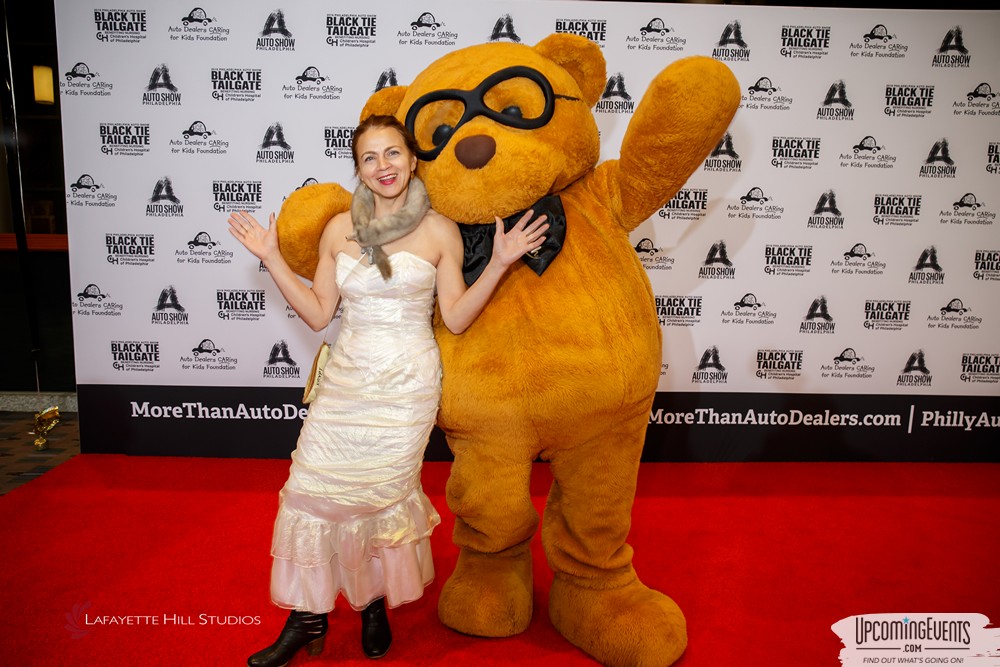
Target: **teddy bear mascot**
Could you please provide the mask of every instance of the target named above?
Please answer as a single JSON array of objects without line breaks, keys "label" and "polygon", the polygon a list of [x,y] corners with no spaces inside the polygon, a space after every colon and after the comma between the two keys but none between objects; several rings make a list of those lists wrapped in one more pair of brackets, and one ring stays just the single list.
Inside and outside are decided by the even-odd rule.
[{"label": "teddy bear mascot", "polygon": [[[632,549],[626,542],[647,424],[662,362],[661,333],[651,286],[628,234],[670,200],[725,133],[741,99],[737,81],[725,65],[706,57],[689,57],[673,63],[654,78],[632,116],[617,159],[599,163],[600,135],[591,109],[605,91],[606,64],[599,45],[576,35],[552,34],[534,46],[499,42],[466,47],[443,56],[417,75],[411,85],[385,88],[372,95],[361,114],[393,114],[411,129],[420,145],[418,171],[435,209],[461,224],[465,248],[466,280],[471,283],[488,260],[496,215],[512,225],[525,209],[549,216],[546,244],[508,272],[484,311],[466,332],[454,336],[435,318],[444,374],[439,421],[454,457],[446,499],[456,518],[453,539],[460,551],[455,570],[442,588],[438,608],[441,622],[460,633],[493,638],[523,632],[531,621],[533,586],[531,542],[540,522],[528,491],[532,465],[538,458],[549,462],[553,479],[542,519],[542,540],[554,577],[548,601],[551,623],[570,642],[606,665],[669,665],[681,655],[687,643],[685,617],[671,598],[642,584],[632,566]],[[287,201],[277,224],[284,254],[313,253],[322,227],[304,235],[293,220],[316,220],[316,200],[333,197],[320,191]]]}]

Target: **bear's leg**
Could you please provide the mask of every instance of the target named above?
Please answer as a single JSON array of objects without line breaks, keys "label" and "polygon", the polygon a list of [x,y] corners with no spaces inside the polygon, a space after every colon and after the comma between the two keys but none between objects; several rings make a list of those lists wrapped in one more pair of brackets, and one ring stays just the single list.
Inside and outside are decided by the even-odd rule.
[{"label": "bear's leg", "polygon": [[531,501],[529,487],[532,459],[516,446],[514,438],[500,442],[469,441],[451,437],[449,444],[455,456],[447,486],[447,502],[456,518],[453,540],[460,550],[455,570],[442,588],[438,605],[439,618],[446,626],[465,634],[488,637],[505,637],[523,632],[530,622],[532,613],[532,564],[530,542],[538,526],[538,515]]},{"label": "bear's leg", "polygon": [[546,507],[543,526],[543,543],[555,574],[550,594],[549,613],[554,626],[565,638],[604,664],[615,667],[669,665],[679,658],[687,644],[686,625],[682,612],[672,599],[643,585],[632,567],[632,548],[625,542],[629,530],[639,462],[649,411],[646,405],[642,411],[593,439],[555,452],[551,459],[554,481]]}]

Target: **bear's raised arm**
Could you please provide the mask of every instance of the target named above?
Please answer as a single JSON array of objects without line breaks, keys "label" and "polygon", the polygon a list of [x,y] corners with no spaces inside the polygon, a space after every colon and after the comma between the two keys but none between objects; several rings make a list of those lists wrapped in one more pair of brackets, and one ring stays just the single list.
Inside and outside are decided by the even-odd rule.
[{"label": "bear's raised arm", "polygon": [[704,56],[693,56],[675,62],[658,74],[649,85],[630,122],[623,140],[619,159],[606,161],[596,168],[591,186],[601,191],[612,208],[612,213],[629,233],[671,199],[724,135],[740,103],[740,85],[726,64]]},{"label": "bear's raised arm", "polygon": [[282,205],[276,222],[280,253],[295,273],[310,280],[315,275],[319,254],[319,242],[326,225],[334,215],[349,210],[351,202],[351,194],[339,184],[331,183],[317,183],[299,188],[290,194]]}]

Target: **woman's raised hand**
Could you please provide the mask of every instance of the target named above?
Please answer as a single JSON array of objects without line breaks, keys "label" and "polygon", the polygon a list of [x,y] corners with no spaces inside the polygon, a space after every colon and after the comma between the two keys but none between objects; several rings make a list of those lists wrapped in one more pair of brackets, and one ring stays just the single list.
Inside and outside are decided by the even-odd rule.
[{"label": "woman's raised hand", "polygon": [[499,261],[504,268],[508,267],[520,258],[526,253],[536,249],[542,245],[545,240],[544,232],[550,227],[546,222],[547,217],[543,215],[528,225],[534,211],[527,210],[509,232],[504,232],[504,220],[495,216],[496,224],[493,249],[493,257]]},{"label": "woman's raised hand", "polygon": [[240,241],[250,252],[263,261],[278,252],[278,242],[275,222],[276,216],[272,212],[270,216],[267,229],[260,225],[255,218],[245,211],[231,212],[228,220],[230,233]]}]

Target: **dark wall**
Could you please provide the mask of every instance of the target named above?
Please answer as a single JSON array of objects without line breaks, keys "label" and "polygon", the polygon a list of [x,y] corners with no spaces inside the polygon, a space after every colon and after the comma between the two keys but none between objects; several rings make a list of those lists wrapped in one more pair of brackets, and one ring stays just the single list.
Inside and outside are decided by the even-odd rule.
[{"label": "dark wall", "polygon": [[[68,255],[65,249],[66,219],[60,114],[58,93],[54,104],[45,105],[34,102],[32,68],[35,64],[51,66],[58,86],[58,69],[53,1],[3,0],[2,26],[9,56],[0,65],[4,85],[0,96],[5,155],[5,170],[0,229],[5,234],[0,248],[0,282],[5,296],[0,299],[0,346],[6,357],[0,377],[0,391],[75,391],[75,383]],[[40,242],[28,243],[29,235],[45,235]],[[37,244],[49,249],[38,250]]]},{"label": "dark wall", "polygon": [[[38,390],[45,392],[75,392],[75,377],[70,299],[68,258],[65,252],[29,252],[28,269],[22,272],[17,255],[14,251],[0,251],[0,280],[5,296],[0,299],[0,350],[4,351],[3,369],[0,373],[0,391],[36,392],[35,360],[38,365]],[[28,307],[34,308],[37,325],[37,346],[32,340],[32,328],[29,321]]]}]

